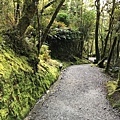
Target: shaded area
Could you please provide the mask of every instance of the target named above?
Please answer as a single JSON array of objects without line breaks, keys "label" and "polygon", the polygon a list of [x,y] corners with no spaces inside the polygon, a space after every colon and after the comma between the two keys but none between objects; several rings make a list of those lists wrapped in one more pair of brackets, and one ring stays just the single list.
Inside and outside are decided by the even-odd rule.
[{"label": "shaded area", "polygon": [[47,38],[46,42],[48,43],[49,47],[49,48],[51,51],[51,56],[54,58],[61,60],[71,61],[75,61],[74,58],[74,56],[81,58],[82,58],[83,46],[83,42],[84,40],[82,38],[83,35],[82,34],[80,31],[77,31],[69,29],[61,29],[56,28],[51,35],[48,35]]}]

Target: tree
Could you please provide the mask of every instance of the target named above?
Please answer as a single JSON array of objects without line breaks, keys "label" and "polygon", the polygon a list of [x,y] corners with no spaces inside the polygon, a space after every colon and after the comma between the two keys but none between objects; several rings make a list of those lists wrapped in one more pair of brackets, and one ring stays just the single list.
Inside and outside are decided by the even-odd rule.
[{"label": "tree", "polygon": [[98,44],[98,39],[99,33],[98,35],[99,28],[100,14],[100,0],[96,0],[95,3],[97,15],[96,13],[96,22],[95,35],[95,47],[96,57],[96,61],[95,61],[97,64],[100,59],[100,56]]},{"label": "tree", "polygon": [[[10,46],[15,52],[21,55],[24,55],[28,57],[29,59],[29,63],[33,66],[34,72],[37,72],[37,65],[39,62],[38,56],[39,56],[40,49],[43,43],[46,39],[48,33],[59,11],[65,0],[61,0],[59,3],[59,4],[56,9],[50,21],[47,26],[43,32],[42,38],[40,40],[40,33],[39,36],[38,44],[36,48],[35,50],[35,48],[31,48],[31,46],[27,43],[29,42],[25,41],[24,37],[26,30],[31,23],[31,21],[37,12],[37,17],[38,15],[38,8],[39,0],[24,0],[22,14],[21,12],[21,17],[18,22],[13,28],[13,29],[8,30],[6,33],[6,35],[9,37],[10,41],[9,39]],[[54,0],[45,6],[44,7],[41,11],[42,12],[43,12],[45,8],[46,8],[54,2],[56,0]],[[15,19],[17,23],[17,15],[15,15]],[[36,52],[36,50],[38,47],[38,52]],[[40,23],[37,24],[40,26]],[[39,19],[38,22],[40,22]],[[40,29],[40,27],[38,27],[39,29]],[[37,30],[39,31],[41,30],[39,30]]]},{"label": "tree", "polygon": [[102,58],[106,57],[105,56],[107,45],[109,38],[110,33],[111,33],[114,19],[114,15],[115,5],[115,0],[113,0],[112,5],[113,3],[111,13],[108,15],[110,15],[109,24],[108,32],[105,38],[105,44],[102,55]]},{"label": "tree", "polygon": [[23,36],[28,26],[30,25],[31,21],[31,20],[35,14],[37,10],[37,7],[39,0],[31,0],[33,1],[29,0],[25,0],[24,2],[24,6],[23,4],[24,8],[23,6],[22,16],[18,23],[16,27],[17,31],[17,33],[20,35],[18,36]]},{"label": "tree", "polygon": [[115,37],[113,43],[112,47],[109,54],[107,64],[105,71],[108,72],[110,65],[110,63],[114,49],[117,42],[117,37]]},{"label": "tree", "polygon": [[[113,33],[112,31],[113,35],[113,38],[112,36],[113,42],[113,43],[110,49],[110,52],[108,56],[108,59],[105,71],[108,72],[111,65],[110,64],[113,59],[112,65],[113,64],[112,66],[117,66],[115,64],[118,63],[119,65],[119,60],[120,60],[119,57],[119,51],[120,53],[119,48],[119,42],[120,34],[119,36],[120,30],[119,32],[120,28],[120,24],[119,20],[120,20],[119,14],[120,14],[119,8],[117,8],[117,3],[113,3],[116,4],[115,8],[114,12],[115,10],[113,17],[114,17],[113,26]],[[118,64],[118,68],[119,66]]]},{"label": "tree", "polygon": [[42,45],[45,41],[48,33],[50,29],[50,28],[52,25],[60,9],[65,1],[66,0],[61,0],[56,9],[54,13],[53,12],[53,16],[52,16],[50,21],[45,29],[45,30],[42,36],[41,40],[38,44],[38,52],[39,52]]},{"label": "tree", "polygon": [[13,0],[14,8],[14,14],[15,24],[17,24],[18,20],[20,17],[20,7],[21,1],[19,0]]},{"label": "tree", "polygon": [[21,14],[21,18],[19,20],[17,25],[13,26],[13,28],[7,31],[6,30],[6,35],[8,35],[10,44],[12,44],[11,46],[14,51],[19,54],[28,56],[29,57],[30,57],[30,53],[34,53],[33,51],[25,40],[23,39],[24,37],[25,32],[28,26],[30,25],[31,21],[37,10],[37,7],[39,0],[25,0],[23,4],[23,9]]}]

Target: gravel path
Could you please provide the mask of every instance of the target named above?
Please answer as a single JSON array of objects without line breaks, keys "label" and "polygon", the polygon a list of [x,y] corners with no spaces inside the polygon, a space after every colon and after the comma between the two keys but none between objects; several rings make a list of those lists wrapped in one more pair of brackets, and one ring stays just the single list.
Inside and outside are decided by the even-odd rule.
[{"label": "gravel path", "polygon": [[25,120],[120,120],[119,116],[117,115],[118,113],[114,110],[113,110],[109,104],[109,103],[106,98],[106,94],[105,85],[106,81],[110,79],[109,77],[104,74],[100,68],[94,67],[93,67],[89,64],[85,65],[76,65],[69,67],[61,73],[61,75],[59,79],[55,84],[50,91],[49,96],[45,97],[46,98],[44,102],[39,101],[29,115]]}]

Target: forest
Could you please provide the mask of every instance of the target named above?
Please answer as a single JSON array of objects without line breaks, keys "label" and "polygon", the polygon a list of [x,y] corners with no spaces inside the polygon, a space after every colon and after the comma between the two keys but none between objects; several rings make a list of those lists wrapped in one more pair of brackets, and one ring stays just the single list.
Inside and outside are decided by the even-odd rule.
[{"label": "forest", "polygon": [[1,0],[0,3],[0,120],[20,120],[24,118],[28,113],[40,97],[47,92],[50,87],[57,79],[61,71],[60,66],[61,62],[63,64],[62,69],[63,69],[70,65],[90,63],[89,59],[90,57],[95,58],[93,64],[103,69],[104,72],[113,78],[113,81],[109,81],[107,85],[108,89],[108,96],[107,96],[113,107],[118,107],[120,110],[120,0],[6,0]]}]

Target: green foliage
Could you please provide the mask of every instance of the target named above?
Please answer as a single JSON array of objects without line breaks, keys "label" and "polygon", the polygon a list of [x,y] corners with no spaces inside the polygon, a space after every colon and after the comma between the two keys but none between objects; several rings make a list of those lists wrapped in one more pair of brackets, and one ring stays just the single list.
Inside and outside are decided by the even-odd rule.
[{"label": "green foliage", "polygon": [[68,29],[58,29],[57,29],[55,34],[55,32],[50,36],[49,37],[47,40],[47,41],[49,45],[49,47],[51,51],[51,56],[53,57],[61,60],[74,61],[74,60],[73,56],[77,56],[79,57],[80,52],[82,48],[81,45],[81,40],[82,42],[81,37],[82,36],[81,32]]},{"label": "green foliage", "polygon": [[[0,102],[2,106],[0,106],[1,108],[2,113],[0,112],[1,113],[0,116],[1,119],[6,120],[10,119],[10,120],[14,119],[19,120],[23,118],[28,112],[33,105],[34,103],[35,105],[36,100],[41,97],[41,96],[44,92],[43,84],[42,84],[40,79],[38,79],[39,75],[34,75],[31,73],[26,73],[21,71],[20,73],[15,73],[15,71],[13,71],[8,79],[3,79],[5,78],[1,77],[1,87],[2,85],[1,97]],[[44,84],[46,84],[45,82]]]},{"label": "green foliage", "polygon": [[18,71],[18,74],[20,70],[28,72],[29,70],[29,72],[31,71],[32,73],[32,69],[28,64],[26,60],[28,59],[24,57],[16,56],[15,54],[12,50],[8,49],[1,49],[0,58],[0,67],[1,65],[0,70],[0,75],[4,77],[2,78],[9,78],[11,74],[12,71],[15,71],[17,73]]},{"label": "green foliage", "polygon": [[51,28],[53,29],[58,28],[65,28],[66,26],[63,22],[59,22],[55,21],[54,22]]},{"label": "green foliage", "polygon": [[[41,62],[38,66],[39,70],[38,73],[34,74],[32,69],[29,65],[26,57],[18,56],[11,50],[5,46],[3,47],[1,47],[0,58],[0,120],[19,120],[23,119],[34,105],[39,98],[46,92],[46,90],[50,88],[51,84],[53,84],[56,79],[57,79],[58,75],[58,67],[59,63],[57,61],[53,60],[50,59],[48,50],[49,51],[47,46],[43,46],[42,49],[40,57],[41,61]],[[0,40],[1,41],[3,41],[1,37]]]},{"label": "green foliage", "polygon": [[115,22],[119,20],[120,13],[120,9],[118,8],[119,9],[115,9],[114,18],[115,18]]},{"label": "green foliage", "polygon": [[42,45],[42,47],[40,51],[40,54],[44,54],[44,52],[48,51],[49,47],[46,45]]},{"label": "green foliage", "polygon": [[65,25],[69,26],[69,22],[68,15],[67,13],[59,13],[57,16],[56,20],[59,22],[63,22]]},{"label": "green foliage", "polygon": [[81,59],[77,57],[73,57],[77,60],[76,61],[74,64],[79,64],[77,65],[82,64],[86,64],[90,63],[89,60],[85,59]]},{"label": "green foliage", "polygon": [[[95,11],[91,10],[89,11],[87,11],[84,13],[83,14],[84,25],[86,25],[83,27],[86,27],[90,28],[95,22]],[[86,29],[87,29],[88,28],[86,28]]]},{"label": "green foliage", "polygon": [[110,95],[115,92],[115,91],[117,87],[117,81],[108,81],[107,83],[108,95]]},{"label": "green foliage", "polygon": [[5,1],[7,0],[1,0],[0,3],[0,31],[4,30],[8,30],[6,29],[13,27],[15,25],[13,11],[14,7],[13,6],[13,2],[10,1],[12,0]]},{"label": "green foliage", "polygon": [[118,81],[114,80],[116,81],[108,81],[107,84],[108,93],[107,97],[109,100],[111,104],[114,108],[116,108],[120,109],[120,90],[118,86]]}]

